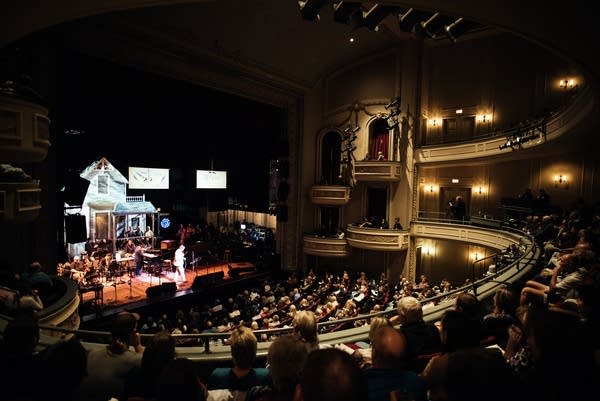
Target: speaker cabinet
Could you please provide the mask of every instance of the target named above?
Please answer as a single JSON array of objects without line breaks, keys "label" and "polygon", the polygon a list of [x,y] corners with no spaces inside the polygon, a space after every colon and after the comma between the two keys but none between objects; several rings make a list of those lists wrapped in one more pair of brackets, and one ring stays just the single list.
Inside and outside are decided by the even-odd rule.
[{"label": "speaker cabinet", "polygon": [[146,294],[148,298],[153,298],[162,295],[163,289],[162,290],[162,285],[154,285],[156,286],[151,286],[146,289]]},{"label": "speaker cabinet", "polygon": [[196,291],[211,285],[215,284],[220,281],[224,278],[224,271],[217,271],[217,272],[196,276],[192,284],[192,291]]},{"label": "speaker cabinet", "polygon": [[166,294],[167,293],[173,293],[177,291],[177,286],[175,282],[164,282],[166,283],[162,283],[161,288],[162,286],[162,292]]},{"label": "speaker cabinet", "polygon": [[85,242],[87,239],[87,233],[85,215],[67,215],[63,218],[65,219],[65,223],[66,241],[71,244],[76,243]]}]

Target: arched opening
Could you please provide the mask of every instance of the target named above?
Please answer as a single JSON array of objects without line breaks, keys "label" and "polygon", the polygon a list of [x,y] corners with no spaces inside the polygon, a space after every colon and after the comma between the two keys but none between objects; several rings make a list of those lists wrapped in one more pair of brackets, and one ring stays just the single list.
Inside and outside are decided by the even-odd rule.
[{"label": "arched opening", "polygon": [[376,119],[369,125],[369,154],[371,159],[378,160],[389,160],[389,129],[386,120],[382,119]]}]

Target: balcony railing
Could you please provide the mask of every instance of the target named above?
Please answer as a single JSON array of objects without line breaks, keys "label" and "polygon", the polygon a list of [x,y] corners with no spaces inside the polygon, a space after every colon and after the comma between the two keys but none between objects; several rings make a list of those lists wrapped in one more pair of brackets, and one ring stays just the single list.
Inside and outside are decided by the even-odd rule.
[{"label": "balcony railing", "polygon": [[367,228],[349,225],[346,231],[346,236],[348,244],[355,248],[378,251],[400,251],[407,250],[409,245],[410,232],[406,230],[381,229],[377,228]]},{"label": "balcony railing", "polygon": [[356,161],[354,167],[354,177],[356,181],[373,182],[397,182],[401,180],[402,174],[401,162],[397,161],[387,161],[366,160],[362,161]]},{"label": "balcony railing", "polygon": [[305,254],[324,257],[345,257],[348,253],[348,245],[346,239],[341,239],[333,237],[324,237],[313,234],[305,234],[303,238],[303,250]]},{"label": "balcony railing", "polygon": [[311,188],[311,202],[316,205],[331,206],[340,206],[348,204],[350,200],[350,192],[351,188],[349,186],[331,185],[316,185]]}]

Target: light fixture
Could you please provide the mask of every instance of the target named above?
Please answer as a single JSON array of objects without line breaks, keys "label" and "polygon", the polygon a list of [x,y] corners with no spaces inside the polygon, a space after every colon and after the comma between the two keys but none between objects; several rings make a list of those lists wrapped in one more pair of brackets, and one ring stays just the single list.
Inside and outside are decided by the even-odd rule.
[{"label": "light fixture", "polygon": [[458,109],[454,112],[457,114],[462,114],[463,113],[463,109]]},{"label": "light fixture", "polygon": [[307,0],[303,1],[298,1],[299,10],[301,15],[303,19],[313,21],[317,21],[320,19],[319,12],[322,7],[330,1],[327,0]]},{"label": "light fixture", "polygon": [[481,186],[479,186],[478,190],[478,194],[480,194],[481,195],[483,191]]},{"label": "light fixture", "polygon": [[477,24],[471,21],[465,20],[464,18],[460,17],[450,24],[445,26],[444,29],[446,35],[451,42],[456,42],[457,38],[462,35],[476,27],[477,27]]},{"label": "light fixture", "polygon": [[564,89],[569,89],[574,87],[575,85],[575,83],[573,79],[561,79],[559,82],[559,86]]},{"label": "light fixture", "polygon": [[398,14],[399,25],[400,29],[406,32],[410,32],[415,33],[420,32],[421,28],[420,21],[427,20],[435,13],[431,12],[415,10],[414,8],[410,8],[402,14]]},{"label": "light fixture", "polygon": [[457,178],[452,178],[451,181],[454,185],[455,184],[459,183],[459,179]]},{"label": "light fixture", "polygon": [[569,183],[568,180],[567,176],[563,174],[559,174],[554,176],[554,184],[555,188],[563,187],[564,188],[568,188]]},{"label": "light fixture", "polygon": [[434,192],[433,185],[430,185],[429,190],[430,193],[433,193]]},{"label": "light fixture", "polygon": [[364,26],[371,30],[377,31],[380,23],[389,15],[398,11],[400,7],[388,5],[383,5],[376,3],[370,10],[363,14],[364,20]]},{"label": "light fixture", "polygon": [[423,31],[427,36],[434,39],[440,36],[439,34],[445,32],[444,27],[453,22],[455,18],[453,17],[442,15],[437,12],[424,22],[423,20],[420,24]]},{"label": "light fixture", "polygon": [[433,119],[432,122],[432,126],[435,126],[433,127],[437,126],[437,119]]},{"label": "light fixture", "polygon": [[477,120],[478,122],[483,124],[491,122],[490,121],[490,119],[488,115],[486,114],[481,114],[477,116]]},{"label": "light fixture", "polygon": [[362,25],[364,22],[363,14],[361,4],[360,2],[346,1],[340,1],[333,4],[334,14],[334,21],[345,24],[351,24],[353,29],[355,29]]}]

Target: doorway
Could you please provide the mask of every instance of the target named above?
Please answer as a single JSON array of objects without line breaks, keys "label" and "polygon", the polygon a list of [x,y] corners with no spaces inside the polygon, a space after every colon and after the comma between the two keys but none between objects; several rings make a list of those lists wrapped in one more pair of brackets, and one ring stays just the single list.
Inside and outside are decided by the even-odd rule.
[{"label": "doorway", "polygon": [[465,219],[469,220],[470,212],[471,188],[459,187],[440,187],[439,208],[440,216],[445,216],[442,218],[448,219],[452,219],[453,215],[452,210],[449,203],[454,201],[457,196],[461,196],[465,202],[466,208]]},{"label": "doorway", "polygon": [[387,217],[387,188],[373,187],[368,187],[367,190],[367,213],[366,217],[379,224],[382,219],[388,220]]}]

